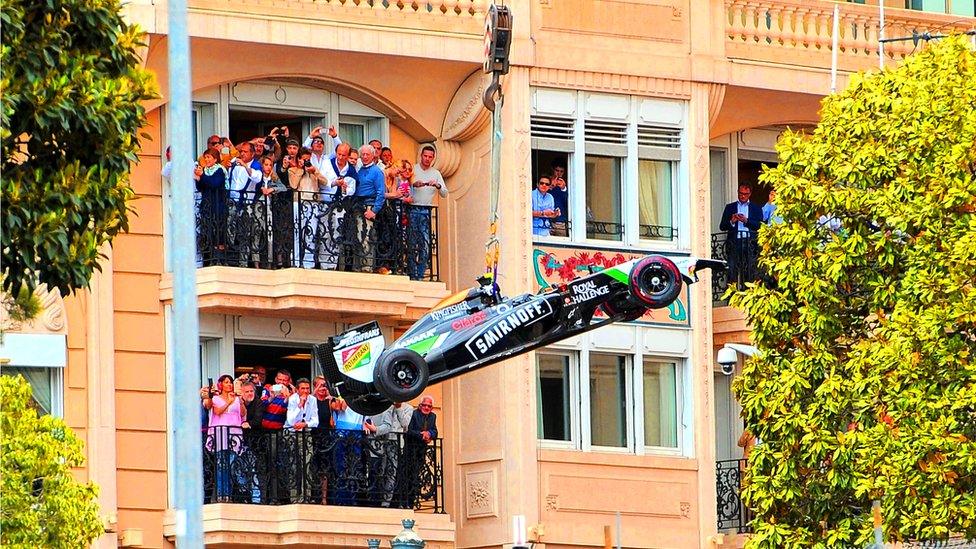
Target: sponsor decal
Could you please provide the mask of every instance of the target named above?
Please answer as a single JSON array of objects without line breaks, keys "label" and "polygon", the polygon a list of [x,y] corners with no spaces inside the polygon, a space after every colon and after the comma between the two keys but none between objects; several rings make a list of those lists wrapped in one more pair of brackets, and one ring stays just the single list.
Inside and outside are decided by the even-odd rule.
[{"label": "sponsor decal", "polygon": [[572,286],[572,293],[571,304],[577,304],[595,299],[609,294],[610,290],[609,286],[605,285],[597,285],[597,281],[592,280],[581,282]]},{"label": "sponsor decal", "polygon": [[342,339],[338,344],[337,347],[342,347],[354,345],[356,344],[381,335],[381,330],[377,327],[362,332],[350,334]]},{"label": "sponsor decal", "polygon": [[451,328],[456,331],[464,329],[478,325],[485,321],[488,318],[487,311],[480,311],[471,315],[454,320],[451,325]]},{"label": "sponsor decal", "polygon": [[431,337],[435,331],[434,329],[430,329],[425,331],[398,342],[398,345],[402,347],[409,347],[414,344],[421,341]]},{"label": "sponsor decal", "polygon": [[437,348],[447,339],[449,332],[445,332],[438,335],[432,335],[429,337],[411,344],[409,348],[419,354],[424,355]]},{"label": "sponsor decal", "polygon": [[342,364],[343,371],[347,372],[363,366],[369,364],[371,356],[369,343],[365,343],[358,346],[343,350],[341,354]]},{"label": "sponsor decal", "polygon": [[436,321],[439,321],[445,319],[467,312],[469,306],[463,302],[432,311],[429,313],[430,317]]},{"label": "sponsor decal", "polygon": [[552,314],[552,309],[550,303],[544,300],[537,300],[515,309],[509,314],[495,318],[489,326],[481,331],[475,336],[468,340],[466,346],[473,357],[486,356],[492,348],[508,334],[518,328],[530,325]]}]

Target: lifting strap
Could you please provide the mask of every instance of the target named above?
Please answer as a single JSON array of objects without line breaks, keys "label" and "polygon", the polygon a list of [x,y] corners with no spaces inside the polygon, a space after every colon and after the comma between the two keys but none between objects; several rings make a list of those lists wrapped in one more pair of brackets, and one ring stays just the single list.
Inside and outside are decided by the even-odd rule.
[{"label": "lifting strap", "polygon": [[501,143],[502,139],[501,120],[502,103],[504,99],[498,81],[497,73],[493,78],[492,86],[486,90],[486,99],[489,93],[494,93],[493,102],[491,160],[489,195],[489,233],[485,245],[485,259],[486,269],[485,276],[490,280],[493,287],[493,292],[497,294],[499,290],[497,282],[498,265],[500,254],[500,242],[497,236],[498,212],[500,184]]}]

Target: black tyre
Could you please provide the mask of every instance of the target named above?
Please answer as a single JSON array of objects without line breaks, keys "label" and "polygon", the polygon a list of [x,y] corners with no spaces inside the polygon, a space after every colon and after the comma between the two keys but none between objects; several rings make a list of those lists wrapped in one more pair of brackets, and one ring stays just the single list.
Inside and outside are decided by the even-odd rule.
[{"label": "black tyre", "polygon": [[405,402],[420,396],[426,387],[429,380],[429,370],[425,360],[417,353],[409,349],[402,348],[392,350],[381,356],[374,372],[374,384],[381,395],[394,402]]},{"label": "black tyre", "polygon": [[380,395],[370,393],[365,395],[346,391],[343,396],[348,406],[356,412],[365,416],[370,416],[380,414],[389,408],[393,403]]},{"label": "black tyre", "polygon": [[649,309],[660,309],[666,307],[676,300],[680,294],[682,287],[682,278],[676,265],[668,258],[661,256],[650,256],[637,263],[631,273],[630,278],[631,293]]}]

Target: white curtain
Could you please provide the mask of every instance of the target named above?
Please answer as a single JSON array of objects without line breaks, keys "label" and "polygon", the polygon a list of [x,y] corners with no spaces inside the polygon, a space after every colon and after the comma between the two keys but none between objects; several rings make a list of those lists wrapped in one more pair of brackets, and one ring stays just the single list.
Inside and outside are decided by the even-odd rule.
[{"label": "white curtain", "polygon": [[640,159],[638,165],[639,192],[638,197],[639,219],[640,225],[650,225],[668,227],[672,227],[671,163],[667,161]]},{"label": "white curtain", "polygon": [[31,386],[33,394],[33,399],[38,407],[38,413],[43,414],[52,414],[52,398],[51,373],[49,368],[37,367],[28,367],[4,366],[1,374],[14,376],[19,375],[26,379]]}]

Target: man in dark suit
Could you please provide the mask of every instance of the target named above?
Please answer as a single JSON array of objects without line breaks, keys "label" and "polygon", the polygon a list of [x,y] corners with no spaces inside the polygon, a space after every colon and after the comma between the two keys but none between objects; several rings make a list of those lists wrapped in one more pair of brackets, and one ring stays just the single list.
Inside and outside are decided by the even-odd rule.
[{"label": "man in dark suit", "polygon": [[433,411],[433,396],[423,396],[417,408],[413,413],[405,435],[404,462],[400,469],[403,473],[399,482],[401,489],[397,491],[395,505],[404,508],[415,508],[422,488],[429,479],[429,471],[426,458],[429,444],[437,438],[436,415]]},{"label": "man in dark suit", "polygon": [[726,245],[726,251],[729,264],[729,283],[735,282],[741,290],[745,282],[755,280],[757,252],[756,237],[763,219],[762,208],[750,201],[752,190],[748,185],[739,185],[738,190],[738,200],[726,205],[722,215],[719,229],[727,233]]}]

